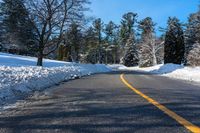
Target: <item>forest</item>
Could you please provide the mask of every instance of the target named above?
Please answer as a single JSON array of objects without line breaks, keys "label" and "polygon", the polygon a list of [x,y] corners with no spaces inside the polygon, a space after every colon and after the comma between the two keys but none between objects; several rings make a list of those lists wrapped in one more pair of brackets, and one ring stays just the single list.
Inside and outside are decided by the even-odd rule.
[{"label": "forest", "polygon": [[[90,9],[90,3],[93,1],[85,0],[2,0],[0,3],[0,52],[6,52],[14,54],[33,56],[37,57],[37,65],[42,67],[44,58],[54,59],[63,61],[98,64],[123,64],[129,67],[133,66],[148,67],[163,63],[166,64],[168,63],[181,64],[189,66],[200,66],[200,10],[189,15],[187,23],[182,23],[177,17],[169,16],[167,23],[167,27],[156,29],[157,25],[150,16],[140,20],[138,18],[139,14],[132,12],[126,12],[120,19],[120,24],[115,24],[112,20],[108,23],[104,23],[101,18],[96,18],[85,15]],[[158,36],[154,33],[158,30],[162,31],[162,35]]]}]

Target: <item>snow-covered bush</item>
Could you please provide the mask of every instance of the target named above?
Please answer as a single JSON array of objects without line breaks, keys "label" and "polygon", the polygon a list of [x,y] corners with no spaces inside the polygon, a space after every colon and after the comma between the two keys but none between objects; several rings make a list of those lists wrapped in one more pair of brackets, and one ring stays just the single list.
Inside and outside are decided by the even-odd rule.
[{"label": "snow-covered bush", "polygon": [[193,48],[189,53],[187,57],[187,61],[188,65],[193,66],[200,66],[200,44],[198,43],[194,44],[194,47]]}]

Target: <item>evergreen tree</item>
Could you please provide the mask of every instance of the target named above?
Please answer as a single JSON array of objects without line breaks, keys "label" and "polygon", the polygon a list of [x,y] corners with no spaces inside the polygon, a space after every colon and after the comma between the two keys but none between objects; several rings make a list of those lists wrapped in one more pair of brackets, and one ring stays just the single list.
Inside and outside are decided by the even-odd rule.
[{"label": "evergreen tree", "polygon": [[121,52],[121,61],[124,65],[131,66],[136,65],[138,63],[137,60],[137,51],[135,45],[136,41],[135,34],[134,25],[136,21],[137,14],[130,12],[125,14],[124,13],[121,23],[120,32]]},{"label": "evergreen tree", "polygon": [[131,33],[130,36],[127,41],[125,48],[125,55],[123,59],[123,64],[128,67],[134,66],[138,65],[138,60],[139,62],[138,57],[138,53],[136,45],[134,38],[134,33]]},{"label": "evergreen tree", "polygon": [[69,51],[69,59],[67,60],[74,62],[78,62],[80,58],[80,50],[82,38],[82,35],[80,27],[77,23],[73,22],[70,26],[69,29],[68,33],[67,31],[66,40],[67,40],[66,45],[67,43],[66,47],[68,47]]},{"label": "evergreen tree", "polygon": [[134,29],[134,23],[135,25],[137,14],[135,13],[129,12],[125,14],[124,14],[121,21],[120,34],[121,45],[124,46],[126,46],[124,45],[128,42],[127,41],[134,30],[133,27]]},{"label": "evergreen tree", "polygon": [[94,32],[95,30],[95,35],[96,37],[94,38],[97,38],[97,42],[96,45],[97,43],[98,57],[98,63],[102,63],[102,57],[103,59],[102,54],[102,46],[103,48],[102,43],[102,38],[103,24],[102,20],[99,18],[97,19],[93,22]]},{"label": "evergreen tree", "polygon": [[[200,47],[198,46],[200,43],[200,9],[198,12],[190,15],[188,25],[187,23],[187,28],[185,34],[185,64],[187,65],[196,66],[200,66],[200,64],[198,60],[199,58],[195,55],[197,55],[198,51],[200,51]],[[192,52],[197,52],[195,53]]]},{"label": "evergreen tree", "polygon": [[156,54],[157,50],[156,45],[154,31],[155,33],[154,28],[155,25],[150,17],[148,17],[146,18],[141,21],[140,21],[139,25],[139,29],[142,31],[141,36],[140,49],[139,60],[140,58],[139,65],[140,67],[144,67],[153,66],[157,64]]},{"label": "evergreen tree", "polygon": [[168,23],[167,32],[166,32],[164,48],[164,61],[165,65],[167,63],[181,64],[183,62],[185,49],[184,42],[184,37],[183,30],[181,24],[177,18],[175,17],[173,18],[169,18]]},{"label": "evergreen tree", "polygon": [[114,22],[110,21],[105,27],[104,34],[105,32],[106,37],[106,41],[110,44],[112,45],[116,34],[117,26]]},{"label": "evergreen tree", "polygon": [[[31,22],[29,20],[28,12],[24,4],[24,0],[3,0],[3,1],[0,6],[1,12],[2,15],[3,13],[3,18],[2,25],[5,35],[3,36],[4,42],[5,43],[9,45],[11,45],[6,47],[11,47],[12,45],[16,45],[22,50],[26,50],[29,48],[34,48],[31,46],[35,45],[34,39],[35,39],[34,33]],[[31,53],[35,50],[33,49],[28,49],[32,51],[23,51],[27,53]]]},{"label": "evergreen tree", "polygon": [[104,32],[106,36],[105,40],[108,45],[107,46],[105,50],[107,51],[106,58],[108,57],[108,53],[109,51],[112,57],[111,60],[105,61],[108,63],[112,63],[117,64],[115,63],[119,62],[118,55],[118,47],[119,49],[118,36],[117,38],[118,34],[118,27],[115,23],[114,25],[114,22],[110,21],[105,27],[105,28]]},{"label": "evergreen tree", "polygon": [[120,62],[120,52],[121,50],[120,43],[119,28],[117,28],[114,38],[113,43],[112,47],[111,45],[112,49],[113,63],[115,64],[119,64]]},{"label": "evergreen tree", "polygon": [[97,43],[97,39],[95,35],[95,32],[93,27],[89,27],[85,32],[84,39],[85,44],[84,47],[85,45],[84,49],[85,59],[84,57],[85,62],[93,63],[97,63],[98,61],[98,56],[97,45],[98,47]]}]

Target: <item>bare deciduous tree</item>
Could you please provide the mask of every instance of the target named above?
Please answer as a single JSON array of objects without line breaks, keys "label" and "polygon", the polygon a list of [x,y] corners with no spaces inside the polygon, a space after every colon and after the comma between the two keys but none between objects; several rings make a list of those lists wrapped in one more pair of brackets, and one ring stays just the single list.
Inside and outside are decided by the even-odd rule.
[{"label": "bare deciduous tree", "polygon": [[70,20],[75,19],[75,18],[80,17],[80,19],[83,15],[83,11],[87,8],[84,8],[84,4],[90,3],[86,0],[30,0],[26,2],[28,3],[27,4],[30,15],[30,19],[37,35],[38,47],[38,59],[37,64],[38,66],[42,66],[43,58],[56,50],[61,42],[65,31]]},{"label": "bare deciduous tree", "polygon": [[144,19],[139,23],[139,28],[140,28],[142,32],[141,36],[141,40],[139,56],[140,56],[140,61],[139,65],[142,67],[152,66],[157,65],[157,60],[156,53],[162,48],[163,44],[164,43],[158,44],[156,44],[156,40],[155,31],[154,26],[155,28],[155,24],[150,17],[148,17]]}]

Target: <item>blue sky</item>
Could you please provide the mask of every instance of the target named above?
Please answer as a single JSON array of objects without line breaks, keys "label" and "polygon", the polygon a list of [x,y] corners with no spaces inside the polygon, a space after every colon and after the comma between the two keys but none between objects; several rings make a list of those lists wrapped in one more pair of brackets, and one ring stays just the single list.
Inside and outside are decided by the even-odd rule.
[{"label": "blue sky", "polygon": [[198,9],[198,5],[200,4],[200,0],[91,0],[92,4],[90,6],[91,10],[88,14],[92,16],[102,18],[102,20],[106,23],[110,21],[111,20],[118,24],[119,24],[121,18],[124,13],[132,11],[133,12],[138,13],[139,19],[138,17],[139,20],[149,16],[150,18],[151,16],[153,20],[156,24],[157,22],[157,27],[166,27],[166,23],[169,16],[174,16],[178,17],[181,21],[182,22],[187,22],[187,19],[190,13],[196,12]]}]

